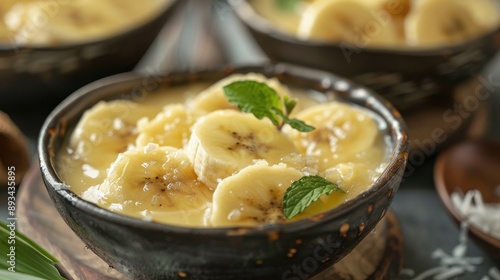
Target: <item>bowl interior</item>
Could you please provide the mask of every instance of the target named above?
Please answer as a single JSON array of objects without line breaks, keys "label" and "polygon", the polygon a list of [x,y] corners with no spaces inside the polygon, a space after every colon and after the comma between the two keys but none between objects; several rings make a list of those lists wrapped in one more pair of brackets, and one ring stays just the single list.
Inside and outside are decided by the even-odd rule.
[{"label": "bowl interior", "polygon": [[[276,279],[287,275],[293,265],[302,265],[304,259],[310,259],[313,252],[328,242],[327,255],[317,259],[317,274],[344,257],[360,243],[385,215],[402,179],[408,156],[409,145],[406,127],[398,112],[384,99],[364,88],[341,78],[325,72],[280,63],[245,67],[216,69],[197,72],[142,76],[137,73],[126,73],[97,81],[82,88],[67,98],[48,116],[41,130],[38,145],[38,153],[43,180],[50,196],[62,218],[90,249],[110,265],[133,278],[175,278],[188,272],[195,279]],[[58,177],[56,156],[84,111],[101,100],[125,99],[140,100],[147,94],[167,93],[169,88],[196,83],[212,83],[234,73],[260,73],[268,77],[275,77],[291,88],[304,89],[364,107],[378,115],[383,125],[387,144],[390,149],[386,167],[380,176],[369,189],[358,196],[334,208],[307,218],[288,223],[265,224],[253,227],[230,227],[198,228],[178,226],[134,218],[112,212],[80,198]],[[294,257],[289,257],[290,249],[295,253]],[[132,250],[130,240],[134,240]]]},{"label": "bowl interior", "polygon": [[[135,220],[134,223],[149,226],[153,223],[127,218],[109,211],[103,211],[91,203],[82,200],[75,195],[62,182],[58,175],[54,156],[62,146],[84,110],[101,100],[110,100],[119,98],[132,100],[144,97],[144,94],[154,94],[163,89],[188,83],[201,82],[210,83],[216,81],[233,73],[247,73],[252,72],[261,73],[269,77],[276,77],[287,86],[303,89],[308,89],[317,94],[325,94],[339,100],[367,108],[379,116],[382,121],[387,145],[389,145],[388,166],[372,187],[360,196],[320,216],[327,220],[331,220],[348,212],[358,204],[379,194],[387,183],[401,178],[402,174],[395,174],[405,166],[409,147],[408,138],[405,124],[398,112],[392,105],[376,94],[362,87],[328,73],[286,64],[271,64],[263,66],[253,66],[221,69],[194,73],[171,73],[164,76],[153,77],[141,76],[132,72],[106,78],[91,84],[76,92],[59,105],[50,115],[42,128],[39,141],[39,153],[43,174],[52,189],[54,185],[68,199],[75,200],[87,210],[96,213],[106,219],[110,218],[128,222]],[[288,224],[267,226],[257,229],[267,231],[275,227],[281,227],[294,230],[309,226],[317,219],[313,217]],[[160,225],[167,228],[176,228],[168,225]],[[207,231],[217,231],[217,229],[203,229]]]},{"label": "bowl interior", "polygon": [[[178,0],[163,0],[165,1],[157,6],[160,8],[150,13],[143,21],[138,21],[134,24],[124,28],[119,28],[115,31],[109,33],[102,36],[94,37],[89,39],[83,38],[80,40],[71,40],[59,42],[43,44],[39,43],[28,44],[16,43],[12,37],[11,42],[0,42],[0,51],[14,50],[17,52],[25,50],[61,50],[95,44],[104,41],[124,36],[139,29],[144,26],[162,17],[163,14],[173,6],[180,1]],[[56,12],[60,9],[64,9],[64,3],[54,3],[55,7],[52,7]],[[45,24],[40,24],[40,26],[36,28],[43,28]],[[51,16],[47,14],[43,14],[40,16]],[[47,12],[44,9],[43,12]]]},{"label": "bowl interior", "polygon": [[7,107],[13,107],[18,108],[30,103],[37,104],[51,101],[53,106],[60,102],[73,91],[93,81],[107,76],[132,70],[143,56],[171,16],[182,9],[184,1],[176,0],[166,1],[162,8],[154,13],[148,21],[103,38],[58,44],[53,46],[47,45],[17,45],[9,43],[0,44],[0,77],[0,91],[7,94],[0,95],[0,102]]},{"label": "bowl interior", "polygon": [[421,109],[424,105],[440,102],[452,103],[453,92],[457,85],[474,76],[479,75],[498,52],[499,46],[497,38],[500,34],[500,26],[476,37],[460,43],[443,46],[426,48],[406,47],[380,47],[360,45],[342,42],[324,42],[300,39],[296,36],[285,34],[257,13],[248,0],[229,0],[236,15],[246,28],[252,38],[260,48],[271,60],[291,63],[328,71],[340,75],[365,86],[375,91],[391,102],[395,107],[402,111],[408,112]]},{"label": "bowl interior", "polygon": [[[347,51],[351,51],[352,45],[348,45],[344,42],[331,42],[320,40],[305,40],[291,34],[287,34],[269,20],[259,14],[254,8],[251,0],[229,0],[229,2],[235,9],[236,14],[246,24],[252,28],[268,34],[268,36],[278,38],[289,43],[316,47],[320,48],[327,47],[343,48]],[[459,42],[452,43],[440,46],[435,46],[415,47],[407,45],[389,46],[391,45],[383,46],[374,45],[372,46],[363,46],[361,51],[365,52],[382,54],[389,53],[394,55],[417,56],[426,56],[441,55],[444,53],[452,53],[469,47],[476,41],[481,40],[481,38],[487,37],[500,32],[500,22],[497,27],[490,30],[470,39]],[[500,7],[498,12],[500,13]]]}]

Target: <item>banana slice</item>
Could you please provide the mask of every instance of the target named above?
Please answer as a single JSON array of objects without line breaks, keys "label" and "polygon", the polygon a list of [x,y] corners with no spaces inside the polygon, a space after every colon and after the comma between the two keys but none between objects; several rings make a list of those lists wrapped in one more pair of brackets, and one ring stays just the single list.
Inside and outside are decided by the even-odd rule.
[{"label": "banana slice", "polygon": [[419,46],[432,46],[460,42],[472,38],[485,31],[485,27],[475,18],[469,7],[461,2],[474,2],[472,1],[440,0],[419,0],[407,18],[405,27],[408,44]]},{"label": "banana slice", "polygon": [[106,178],[100,186],[92,191],[84,193],[84,198],[92,201],[96,200],[106,205],[111,209],[118,212],[137,213],[179,212],[206,209],[210,204],[212,197],[212,191],[202,183],[198,181],[191,164],[183,151],[172,147],[160,147],[156,144],[151,143],[146,146],[132,149],[120,154],[110,167]]},{"label": "banana slice", "polygon": [[500,15],[499,11],[500,9],[500,5],[498,1],[494,0],[476,0],[472,1],[460,1],[460,4],[465,5],[467,10],[471,12],[475,20],[485,28],[485,30],[491,29],[497,27],[500,21]]},{"label": "banana slice", "polygon": [[16,44],[37,43],[45,43],[50,42],[50,36],[45,32],[40,32],[41,28],[39,26],[43,25],[44,28],[47,23],[47,18],[42,8],[42,6],[35,2],[17,2],[3,13],[3,21],[1,25],[5,24],[6,29],[10,32],[5,34],[8,34],[12,36],[14,40]]},{"label": "banana slice", "polygon": [[328,169],[322,173],[323,177],[332,182],[336,184],[345,192],[346,196],[354,197],[361,192],[369,188],[376,178],[376,176],[371,176],[368,165],[361,163],[354,163],[350,162],[348,163],[341,163],[334,166]]},{"label": "banana slice", "polygon": [[5,22],[9,29],[16,34],[16,39],[21,43],[46,44],[72,41],[93,40],[120,32],[145,21],[156,13],[166,1],[162,0],[148,1],[148,5],[144,5],[140,2],[136,1],[111,0],[101,1],[74,0],[68,1],[16,1],[15,5],[5,0],[1,3],[5,10],[0,14],[5,15]]},{"label": "banana slice", "polygon": [[[67,40],[80,40],[105,35],[107,31],[103,26],[112,25],[114,20],[119,22],[120,18],[118,13],[103,1],[99,8],[95,8],[94,5],[88,5],[87,1],[74,0],[63,5],[49,1],[43,1],[39,2],[31,1],[25,1],[14,6],[6,15],[5,20],[6,24],[9,28],[17,33],[19,39],[23,43],[45,44]],[[101,24],[94,24],[97,22]]]},{"label": "banana slice", "polygon": [[397,38],[401,44],[404,44],[406,39],[405,34],[405,21],[406,17],[412,8],[412,0],[361,0],[364,5],[368,6],[371,10],[372,15],[376,15],[379,22],[384,26],[387,24],[390,24],[396,33]]},{"label": "banana slice", "polygon": [[72,158],[81,160],[87,164],[98,170],[105,170],[116,158],[118,154],[126,150],[129,145],[133,144],[137,136],[136,122],[143,117],[152,117],[156,115],[159,110],[158,108],[140,105],[132,101],[120,100],[105,102],[103,100],[87,111],[86,111],[77,125],[70,139],[70,145],[73,154]]},{"label": "banana slice", "polygon": [[[302,14],[304,10],[307,6],[311,0],[299,1],[289,1],[292,5],[284,9],[279,3],[280,1],[272,0],[252,0],[251,4],[257,13],[274,25],[274,27],[279,28],[283,32],[292,35],[296,32]],[[281,1],[281,2],[287,4],[287,1]]]},{"label": "banana slice", "polygon": [[329,168],[325,171],[320,173],[320,176],[338,185],[344,192],[342,193],[335,193],[335,195],[322,195],[319,200],[309,206],[301,215],[311,215],[315,213],[319,213],[336,207],[348,200],[354,198],[371,187],[372,183],[377,179],[380,173],[369,168],[368,164],[362,163],[354,163],[351,162],[347,163],[341,163]]},{"label": "banana slice", "polygon": [[193,127],[191,137],[186,148],[187,153],[200,180],[210,187],[215,188],[219,181],[227,177],[260,159],[266,160],[270,164],[280,163],[281,158],[292,153],[297,153],[297,149],[287,135],[280,132],[269,122],[265,120],[259,120],[253,115],[234,110],[223,110],[211,113],[198,120]]},{"label": "banana slice", "polygon": [[284,165],[269,166],[266,164],[258,164],[242,169],[240,172],[221,181],[214,193],[213,200],[212,211],[210,221],[215,226],[253,226],[265,223],[273,223],[284,222],[285,218],[282,209],[282,202],[284,193],[291,184],[303,176],[301,172],[293,168],[289,168]]},{"label": "banana slice", "polygon": [[191,133],[190,128],[196,118],[186,111],[184,104],[173,104],[165,107],[154,119],[150,120],[146,118],[139,120],[137,125],[139,133],[137,137],[136,144],[138,146],[145,146],[149,143],[155,143],[161,146],[170,146],[178,148],[182,148],[188,141]]},{"label": "banana slice", "polygon": [[388,45],[400,42],[401,40],[398,36],[397,28],[390,23],[388,19],[380,17],[378,13],[380,7],[375,7],[369,1],[343,0],[320,0],[312,2],[305,11],[299,25],[297,33],[298,37],[306,40],[315,39],[330,41],[341,41],[353,43],[357,46],[363,47],[369,45]]},{"label": "banana slice", "polygon": [[339,163],[351,161],[356,161],[356,155],[373,146],[379,134],[378,126],[371,115],[363,110],[344,104],[336,102],[331,102],[308,108],[297,114],[297,118],[317,128],[311,132],[303,133],[285,126],[284,130],[292,139],[300,152],[308,156],[312,156],[318,159],[320,172],[325,170]]},{"label": "banana slice", "polygon": [[280,96],[289,95],[289,91],[287,87],[283,85],[275,78],[268,79],[268,78],[261,74],[255,73],[250,73],[246,74],[234,74],[217,82],[202,92],[192,100],[188,101],[187,105],[190,110],[208,113],[218,110],[231,109],[236,109],[236,106],[228,102],[224,92],[223,87],[237,81],[244,80],[252,80],[265,83],[276,91]]},{"label": "banana slice", "polygon": [[[81,40],[98,38],[115,32],[119,29],[116,22],[121,20],[120,14],[117,9],[110,5],[109,1],[103,1],[97,5],[88,5],[87,1],[73,0],[70,5],[60,7],[54,15],[50,19],[50,24],[45,25],[45,30],[54,38],[61,40],[76,41]],[[44,7],[45,10],[51,7]],[[98,22],[101,24],[94,24]]]},{"label": "banana slice", "polygon": [[[71,41],[92,40],[120,32],[143,22],[156,13],[161,7],[164,2],[160,0],[152,1],[148,1],[148,5],[141,5],[141,3],[136,1],[123,1],[115,0],[99,1],[94,3],[90,3],[86,0],[73,0],[61,5],[50,1],[45,1],[35,4],[40,6],[43,12],[39,17],[48,15],[46,19],[48,23],[43,26],[43,30],[56,40]],[[123,20],[126,16],[127,20]]]}]

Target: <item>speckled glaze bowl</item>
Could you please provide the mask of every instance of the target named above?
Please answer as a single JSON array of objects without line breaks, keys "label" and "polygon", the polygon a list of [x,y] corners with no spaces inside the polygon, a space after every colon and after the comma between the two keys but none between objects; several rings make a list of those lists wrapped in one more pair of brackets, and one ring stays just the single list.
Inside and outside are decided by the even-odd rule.
[{"label": "speckled glaze bowl", "polygon": [[68,44],[62,44],[51,46],[25,46],[8,43],[0,43],[0,108],[4,106],[24,106],[28,104],[36,104],[48,98],[61,101],[72,92],[93,81],[110,75],[132,70],[146,52],[167,21],[183,4],[181,0],[171,0],[149,20],[143,24],[117,34],[101,39]]},{"label": "speckled glaze bowl", "polygon": [[461,43],[434,48],[418,49],[393,49],[369,47],[357,47],[352,44],[333,43],[317,41],[306,41],[282,32],[258,14],[250,4],[251,0],[228,0],[238,18],[243,24],[261,49],[271,60],[280,61],[321,69],[346,77],[351,80],[374,90],[388,100],[399,110],[406,111],[417,108],[428,102],[439,101],[449,101],[456,86],[481,72],[498,52],[500,45],[500,26],[493,30],[475,39]]},{"label": "speckled glaze bowl", "polygon": [[[406,164],[409,148],[409,142],[405,125],[398,112],[386,101],[372,92],[349,81],[325,72],[284,64],[264,65],[222,69],[192,73],[172,73],[155,78],[128,73],[103,79],[81,88],[56,107],[46,120],[40,134],[38,150],[42,176],[48,192],[60,214],[71,228],[92,250],[112,267],[135,279],[302,279],[320,272],[346,256],[375,226],[385,214],[401,182]],[[269,77],[275,77],[288,86],[332,95],[342,101],[363,106],[379,115],[386,126],[385,133],[390,150],[387,167],[379,178],[368,191],[334,209],[312,217],[287,224],[264,225],[256,227],[206,228],[189,228],[156,223],[123,216],[101,208],[80,198],[58,177],[55,158],[65,140],[84,111],[99,101],[133,97],[141,88],[143,93],[155,94],[160,90],[176,86],[199,82],[214,82],[233,73],[246,73],[251,72],[261,73]]]}]

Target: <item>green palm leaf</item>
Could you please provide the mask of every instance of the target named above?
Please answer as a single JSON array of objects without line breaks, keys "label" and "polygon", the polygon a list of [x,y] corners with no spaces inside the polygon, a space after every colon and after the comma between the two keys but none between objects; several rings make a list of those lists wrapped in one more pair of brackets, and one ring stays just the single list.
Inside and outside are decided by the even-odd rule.
[{"label": "green palm leaf", "polygon": [[[0,221],[0,251],[2,252],[0,256],[0,279],[11,280],[37,280],[41,279],[54,280],[64,280],[65,278],[61,276],[59,272],[54,265],[58,263],[57,259],[44,249],[24,235],[17,231],[11,232],[10,228],[4,223]],[[15,238],[8,238],[12,235],[15,235]],[[11,262],[11,256],[8,254],[14,255]]]}]

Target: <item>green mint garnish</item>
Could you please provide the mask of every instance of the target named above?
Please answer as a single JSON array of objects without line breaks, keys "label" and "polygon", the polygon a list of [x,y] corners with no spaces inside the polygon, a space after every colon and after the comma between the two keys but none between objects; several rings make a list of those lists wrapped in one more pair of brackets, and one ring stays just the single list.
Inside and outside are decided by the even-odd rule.
[{"label": "green mint garnish", "polygon": [[271,88],[264,83],[261,83],[253,81],[236,81],[224,87],[224,91],[229,102],[237,105],[241,111],[254,114],[259,119],[266,117],[272,121],[274,125],[279,125],[279,120],[272,108],[278,108],[281,104],[280,96]]},{"label": "green mint garnish", "polygon": [[286,191],[283,198],[283,211],[286,218],[290,219],[301,213],[309,206],[323,195],[329,195],[334,191],[345,193],[335,184],[319,176],[305,176],[300,179],[293,182],[291,186]]},{"label": "green mint garnish", "polygon": [[[251,113],[259,119],[268,118],[280,130],[285,124],[289,124],[293,128],[301,132],[310,132],[315,128],[299,120],[295,119],[290,119],[289,115],[298,102],[286,95],[283,99],[276,93],[276,91],[264,83],[248,80],[232,82],[223,88],[226,96],[229,102],[236,105],[242,112]],[[283,107],[285,108],[285,112],[283,112]]]},{"label": "green mint garnish", "polygon": [[277,6],[281,9],[285,11],[295,11],[297,4],[304,0],[277,0]]}]

